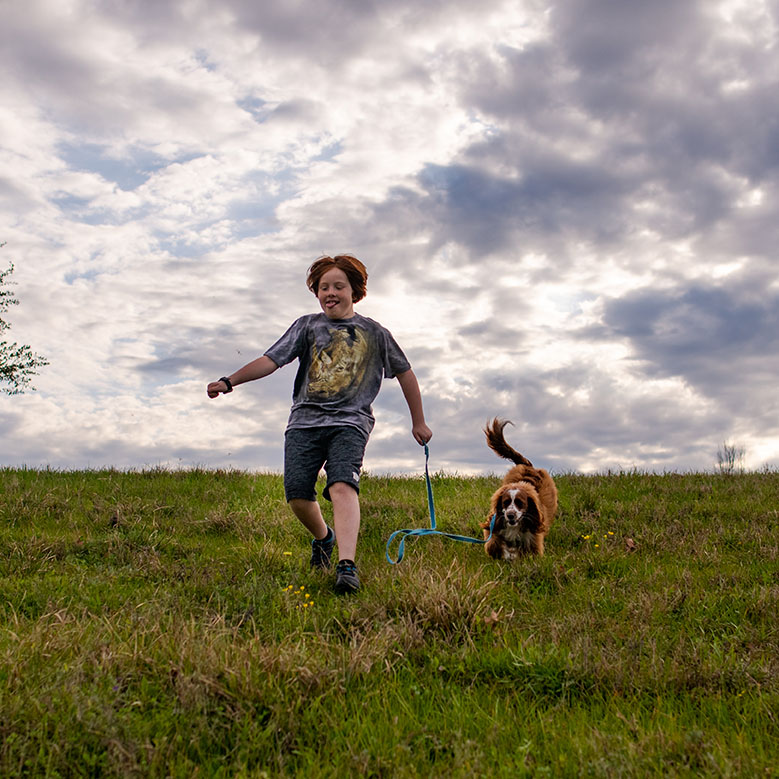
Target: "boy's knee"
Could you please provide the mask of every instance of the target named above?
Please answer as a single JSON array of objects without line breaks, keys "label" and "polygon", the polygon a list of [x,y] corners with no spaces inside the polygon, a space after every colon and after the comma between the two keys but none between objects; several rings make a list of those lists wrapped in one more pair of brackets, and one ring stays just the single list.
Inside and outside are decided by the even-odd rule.
[{"label": "boy's knee", "polygon": [[334,490],[347,493],[347,494],[358,491],[356,485],[349,482],[339,481],[332,483],[329,487],[332,493],[333,489]]},{"label": "boy's knee", "polygon": [[304,498],[293,497],[288,499],[288,504],[292,509],[298,508],[302,508],[304,509],[309,507],[317,501]]},{"label": "boy's knee", "polygon": [[359,494],[359,490],[356,484],[349,482],[337,481],[328,485],[324,493],[324,496],[331,501],[335,499],[343,498],[348,499]]}]

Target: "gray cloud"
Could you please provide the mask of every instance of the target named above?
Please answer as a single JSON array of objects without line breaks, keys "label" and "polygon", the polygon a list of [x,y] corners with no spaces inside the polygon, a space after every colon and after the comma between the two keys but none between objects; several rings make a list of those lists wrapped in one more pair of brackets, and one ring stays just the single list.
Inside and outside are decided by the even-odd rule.
[{"label": "gray cloud", "polygon": [[[401,218],[402,211],[422,213],[433,232],[432,248],[454,241],[468,247],[470,257],[494,254],[516,247],[519,251],[546,248],[559,242],[561,238],[584,240],[607,244],[616,241],[628,226],[613,217],[627,189],[613,174],[599,166],[584,165],[562,158],[543,158],[516,162],[516,176],[507,177],[495,176],[477,165],[428,166],[419,176],[419,183],[426,193],[395,191],[388,205],[377,209],[378,218]],[[485,149],[471,150],[470,156],[482,156]]]},{"label": "gray cloud", "polygon": [[681,376],[705,396],[727,400],[727,404],[761,417],[760,408],[744,409],[744,399],[752,395],[756,401],[758,394],[775,392],[776,356],[779,351],[779,296],[776,291],[744,285],[713,285],[691,284],[686,287],[679,286],[670,292],[656,289],[642,289],[606,303],[602,329],[583,332],[582,338],[626,338],[631,345],[645,376]]},{"label": "gray cloud", "polygon": [[[592,0],[518,3],[304,2],[161,3],[74,3],[69,13],[37,1],[5,5],[0,55],[5,103],[15,107],[0,145],[5,167],[0,203],[24,298],[13,324],[53,360],[34,395],[4,411],[3,430],[14,450],[3,462],[108,463],[124,466],[162,461],[277,468],[293,375],[290,368],[213,405],[203,402],[205,382],[259,355],[298,316],[317,305],[303,285],[306,267],[318,254],[350,250],[366,260],[371,274],[366,308],[398,334],[422,383],[439,468],[501,471],[504,465],[485,447],[481,427],[493,414],[513,418],[512,440],[536,462],[558,470],[616,467],[673,468],[710,467],[722,439],[739,436],[754,452],[752,464],[777,463],[777,304],[775,263],[779,112],[775,99],[778,3],[719,6],[704,2]],[[379,424],[368,454],[372,469],[416,470],[419,452],[410,437],[403,395],[390,383],[375,403]],[[86,398],[71,384],[74,371],[100,392]]]}]

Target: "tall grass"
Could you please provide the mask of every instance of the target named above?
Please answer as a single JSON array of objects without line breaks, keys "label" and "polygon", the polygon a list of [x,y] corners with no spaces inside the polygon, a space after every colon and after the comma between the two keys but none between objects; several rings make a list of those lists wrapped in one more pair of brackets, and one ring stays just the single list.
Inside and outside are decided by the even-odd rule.
[{"label": "tall grass", "polygon": [[[407,541],[405,561],[390,567],[383,547],[392,530],[429,524],[422,480],[365,475],[361,495],[363,521],[358,560],[364,590],[348,599],[332,595],[332,575],[308,571],[309,541],[284,504],[281,477],[237,472],[75,472],[0,470],[0,776],[27,776],[729,776],[779,776],[779,591],[778,473],[557,476],[561,507],[543,556],[505,565],[487,559],[480,547],[433,537]],[[439,476],[433,477],[439,526],[451,532],[475,536],[498,479]]]}]

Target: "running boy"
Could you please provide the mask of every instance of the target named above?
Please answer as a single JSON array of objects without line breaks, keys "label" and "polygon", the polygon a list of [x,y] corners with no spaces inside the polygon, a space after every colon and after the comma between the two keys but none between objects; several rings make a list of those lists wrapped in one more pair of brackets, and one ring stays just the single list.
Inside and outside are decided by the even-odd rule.
[{"label": "running boy", "polygon": [[[363,264],[352,255],[322,256],[308,269],[307,286],[316,295],[323,313],[303,316],[262,356],[206,387],[210,399],[232,391],[234,386],[264,377],[297,358],[299,365],[294,385],[293,402],[285,436],[284,467],[285,496],[292,510],[313,537],[310,567],[328,569],[333,546],[337,541],[339,558],[336,570],[335,592],[343,594],[359,590],[360,584],[355,559],[360,520],[359,477],[367,442],[375,422],[370,406],[380,390],[382,379],[397,377],[411,414],[413,438],[422,446],[433,436],[426,423],[418,383],[407,359],[388,330],[372,320],[354,312],[354,304],[365,297],[368,274]],[[315,485],[319,471],[324,465],[328,479],[323,495],[332,502],[334,529],[325,524],[316,495]]]}]

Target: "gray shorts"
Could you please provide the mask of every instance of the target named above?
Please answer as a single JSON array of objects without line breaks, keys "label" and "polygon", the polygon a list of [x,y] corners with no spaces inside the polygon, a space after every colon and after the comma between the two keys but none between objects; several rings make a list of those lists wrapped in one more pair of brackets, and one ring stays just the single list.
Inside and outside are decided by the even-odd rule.
[{"label": "gray shorts", "polygon": [[331,426],[327,427],[297,428],[287,429],[285,436],[284,463],[284,483],[286,500],[299,499],[316,500],[316,483],[319,472],[324,465],[328,481],[322,495],[330,501],[329,486],[337,482],[349,483],[359,494],[360,472],[367,443],[367,439],[363,432],[352,426]]}]

